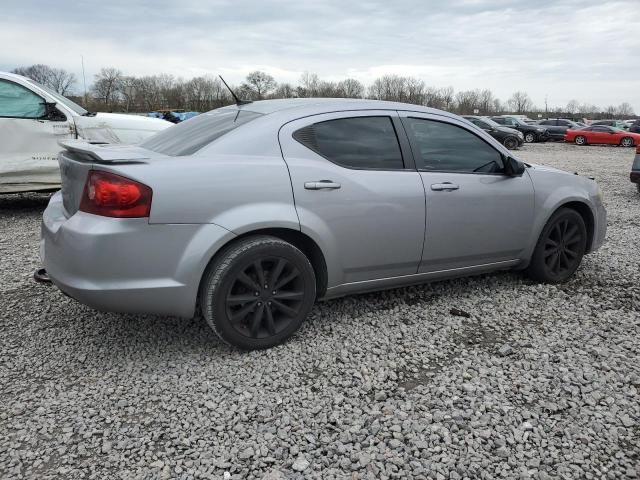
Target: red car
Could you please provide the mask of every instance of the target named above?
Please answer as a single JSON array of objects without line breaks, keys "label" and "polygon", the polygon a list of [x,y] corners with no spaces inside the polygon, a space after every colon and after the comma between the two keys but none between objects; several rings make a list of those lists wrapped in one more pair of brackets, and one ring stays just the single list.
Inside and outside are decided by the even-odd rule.
[{"label": "red car", "polygon": [[565,142],[574,142],[578,145],[597,144],[608,144],[619,145],[629,147],[636,145],[640,145],[640,134],[632,133],[612,127],[601,125],[595,125],[576,130],[571,129],[566,131],[564,138]]}]

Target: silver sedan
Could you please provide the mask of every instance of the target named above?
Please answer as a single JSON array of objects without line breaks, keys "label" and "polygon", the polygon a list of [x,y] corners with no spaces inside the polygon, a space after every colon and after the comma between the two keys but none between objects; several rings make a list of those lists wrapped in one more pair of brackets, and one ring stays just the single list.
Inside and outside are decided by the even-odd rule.
[{"label": "silver sedan", "polygon": [[601,247],[606,232],[606,215],[598,185],[589,178],[519,161],[484,131],[454,114],[413,105],[365,100],[297,99],[262,101],[217,109],[160,132],[138,146],[97,145],[68,141],[59,157],[63,189],[53,196],[43,216],[41,258],[51,278],[62,292],[98,310],[192,317],[199,311],[223,341],[244,349],[266,348],[282,342],[298,330],[316,300],[504,269],[524,270],[537,281],[564,282],[578,269],[583,255]]}]

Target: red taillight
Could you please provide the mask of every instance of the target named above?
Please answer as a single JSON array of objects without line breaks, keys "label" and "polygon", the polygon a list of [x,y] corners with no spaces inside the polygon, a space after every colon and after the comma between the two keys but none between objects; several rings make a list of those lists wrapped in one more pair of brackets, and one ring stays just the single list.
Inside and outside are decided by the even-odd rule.
[{"label": "red taillight", "polygon": [[89,171],[79,209],[84,212],[104,216],[122,218],[131,218],[148,217],[150,212],[152,196],[152,190],[147,186],[138,182],[119,175],[104,171]]}]

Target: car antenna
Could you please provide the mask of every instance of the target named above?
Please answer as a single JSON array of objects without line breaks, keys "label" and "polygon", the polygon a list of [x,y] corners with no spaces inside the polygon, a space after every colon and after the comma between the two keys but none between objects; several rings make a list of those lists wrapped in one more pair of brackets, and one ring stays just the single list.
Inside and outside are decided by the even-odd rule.
[{"label": "car antenna", "polygon": [[223,83],[230,92],[235,101],[237,106],[253,103],[252,102],[251,100],[245,100],[239,99],[220,74],[219,77]]}]

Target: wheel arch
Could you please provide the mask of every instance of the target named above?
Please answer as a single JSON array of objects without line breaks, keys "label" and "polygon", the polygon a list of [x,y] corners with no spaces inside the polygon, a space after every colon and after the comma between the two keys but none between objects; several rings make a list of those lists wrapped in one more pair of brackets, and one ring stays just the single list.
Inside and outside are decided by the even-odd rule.
[{"label": "wheel arch", "polygon": [[584,221],[587,231],[587,244],[586,253],[590,252],[592,247],[595,230],[595,220],[594,215],[589,205],[584,202],[573,200],[559,205],[553,212],[549,218],[562,208],[572,209],[573,210],[580,214]]},{"label": "wheel arch", "polygon": [[220,247],[209,260],[199,280],[198,296],[210,265],[232,245],[249,237],[264,235],[278,238],[291,244],[300,250],[309,260],[313,267],[316,279],[316,297],[319,299],[323,297],[327,289],[328,275],[327,265],[324,254],[318,245],[312,238],[298,230],[287,228],[278,227],[276,228],[264,228],[248,231],[232,238]]}]

